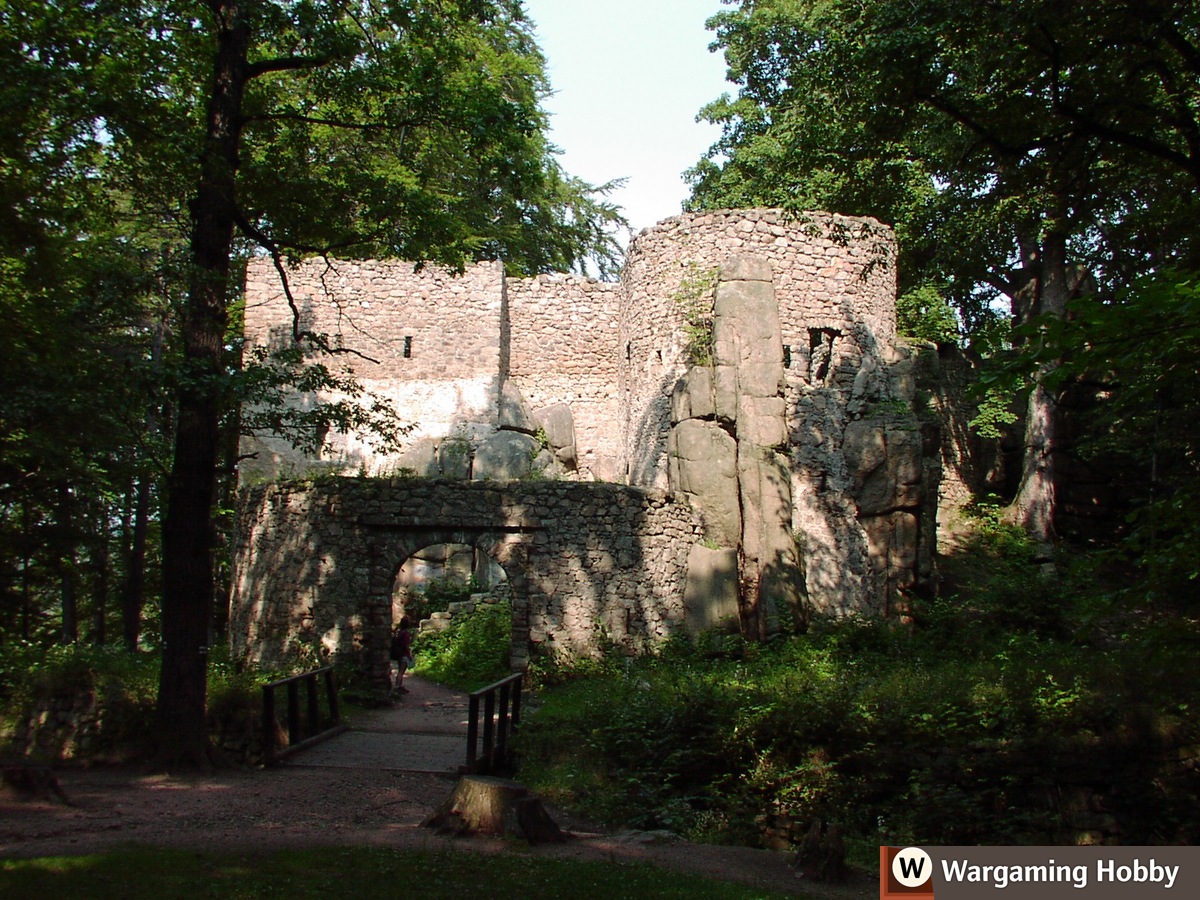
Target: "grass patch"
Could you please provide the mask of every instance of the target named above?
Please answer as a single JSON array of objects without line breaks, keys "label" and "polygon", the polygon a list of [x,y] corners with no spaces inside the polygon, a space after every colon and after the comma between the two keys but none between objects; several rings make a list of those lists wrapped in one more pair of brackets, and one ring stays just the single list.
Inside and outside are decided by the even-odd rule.
[{"label": "grass patch", "polygon": [[517,854],[453,853],[360,848],[289,851],[266,854],[206,854],[177,851],[132,850],[100,855],[0,861],[0,896],[18,898],[85,896],[93,900],[147,896],[168,896],[174,898],[323,898],[341,896],[389,898],[403,896],[453,900],[482,893],[489,897],[556,900],[641,897],[730,900],[781,896],[729,883],[660,870],[647,865],[531,858]]}]

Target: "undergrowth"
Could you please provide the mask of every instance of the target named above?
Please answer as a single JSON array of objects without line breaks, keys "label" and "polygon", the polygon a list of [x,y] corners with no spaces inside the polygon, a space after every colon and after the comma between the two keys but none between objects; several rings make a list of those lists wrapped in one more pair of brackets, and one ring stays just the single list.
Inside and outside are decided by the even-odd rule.
[{"label": "undergrowth", "polygon": [[[1200,779],[1169,765],[1169,758],[1200,740],[1196,716],[1200,687],[1190,673],[1200,630],[1186,618],[1154,619],[1131,615],[1119,598],[1087,571],[1047,581],[1027,562],[1028,547],[1007,532],[977,539],[972,595],[915,604],[913,626],[872,619],[815,622],[809,633],[763,647],[713,636],[694,646],[681,640],[651,658],[599,661],[571,672],[541,667],[540,711],[519,732],[523,780],[545,797],[613,826],[669,829],[702,841],[758,844],[766,821],[795,822],[800,834],[813,819],[838,823],[868,853],[880,844],[1037,844],[1118,839],[1124,843],[1193,842],[1200,834],[1196,800]],[[1071,806],[1102,795],[1104,816],[1071,817]]]},{"label": "undergrowth", "polygon": [[507,602],[480,603],[473,611],[456,613],[444,631],[423,630],[414,640],[414,673],[458,689],[468,691],[477,690],[510,674],[511,623],[512,619],[511,608]]}]

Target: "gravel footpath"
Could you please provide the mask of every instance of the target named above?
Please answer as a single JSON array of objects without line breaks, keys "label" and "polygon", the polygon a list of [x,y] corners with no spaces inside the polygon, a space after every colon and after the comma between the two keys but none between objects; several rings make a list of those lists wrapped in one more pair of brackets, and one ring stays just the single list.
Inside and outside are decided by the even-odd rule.
[{"label": "gravel footpath", "polygon": [[[412,679],[410,692],[396,708],[359,717],[353,731],[324,745],[325,760],[317,765],[309,751],[301,763],[251,771],[223,770],[210,775],[153,773],[133,767],[58,768],[57,779],[70,803],[17,796],[10,790],[0,790],[0,859],[85,854],[141,845],[219,852],[258,852],[300,847],[363,846],[445,849],[643,862],[762,887],[781,893],[851,898],[876,896],[877,883],[865,877],[849,887],[830,888],[801,881],[789,863],[790,854],[740,848],[693,845],[675,837],[642,833],[605,834],[559,810],[549,810],[557,823],[573,835],[565,844],[518,848],[511,839],[445,837],[419,825],[452,791],[457,776],[448,772],[413,772],[380,766],[379,735],[411,733],[417,727],[432,735],[450,735],[464,720],[462,699]],[[373,735],[372,741],[355,743],[355,733]]]}]

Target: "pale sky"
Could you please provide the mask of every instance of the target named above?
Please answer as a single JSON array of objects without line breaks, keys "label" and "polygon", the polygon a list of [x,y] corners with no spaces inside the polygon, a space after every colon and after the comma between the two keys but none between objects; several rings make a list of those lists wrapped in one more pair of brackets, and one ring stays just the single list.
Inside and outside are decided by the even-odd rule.
[{"label": "pale sky", "polygon": [[628,184],[610,198],[622,207],[635,232],[679,213],[688,190],[681,173],[696,163],[719,135],[717,127],[694,122],[701,107],[735,88],[726,82],[723,56],[707,50],[715,35],[704,27],[707,19],[724,7],[718,0],[525,0],[525,8],[533,21],[555,95],[545,103],[551,118],[551,140],[564,151],[560,159],[566,172],[597,185],[624,176]]}]

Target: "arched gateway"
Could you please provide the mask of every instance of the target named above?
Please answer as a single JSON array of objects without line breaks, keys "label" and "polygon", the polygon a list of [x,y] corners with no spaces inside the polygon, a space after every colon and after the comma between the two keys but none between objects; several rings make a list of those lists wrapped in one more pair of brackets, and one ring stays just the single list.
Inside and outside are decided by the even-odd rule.
[{"label": "arched gateway", "polygon": [[423,479],[328,478],[310,482],[279,482],[245,490],[240,508],[234,559],[235,580],[230,631],[239,656],[267,663],[289,653],[309,651],[323,659],[357,657],[376,679],[385,672],[394,578],[403,561],[430,543],[464,544],[480,549],[506,570],[513,609],[511,663],[523,667],[533,645],[578,654],[610,642],[634,652],[664,639],[685,626],[684,594],[690,553],[703,530],[695,512],[660,493],[617,485],[567,482],[515,482],[500,484]]}]

